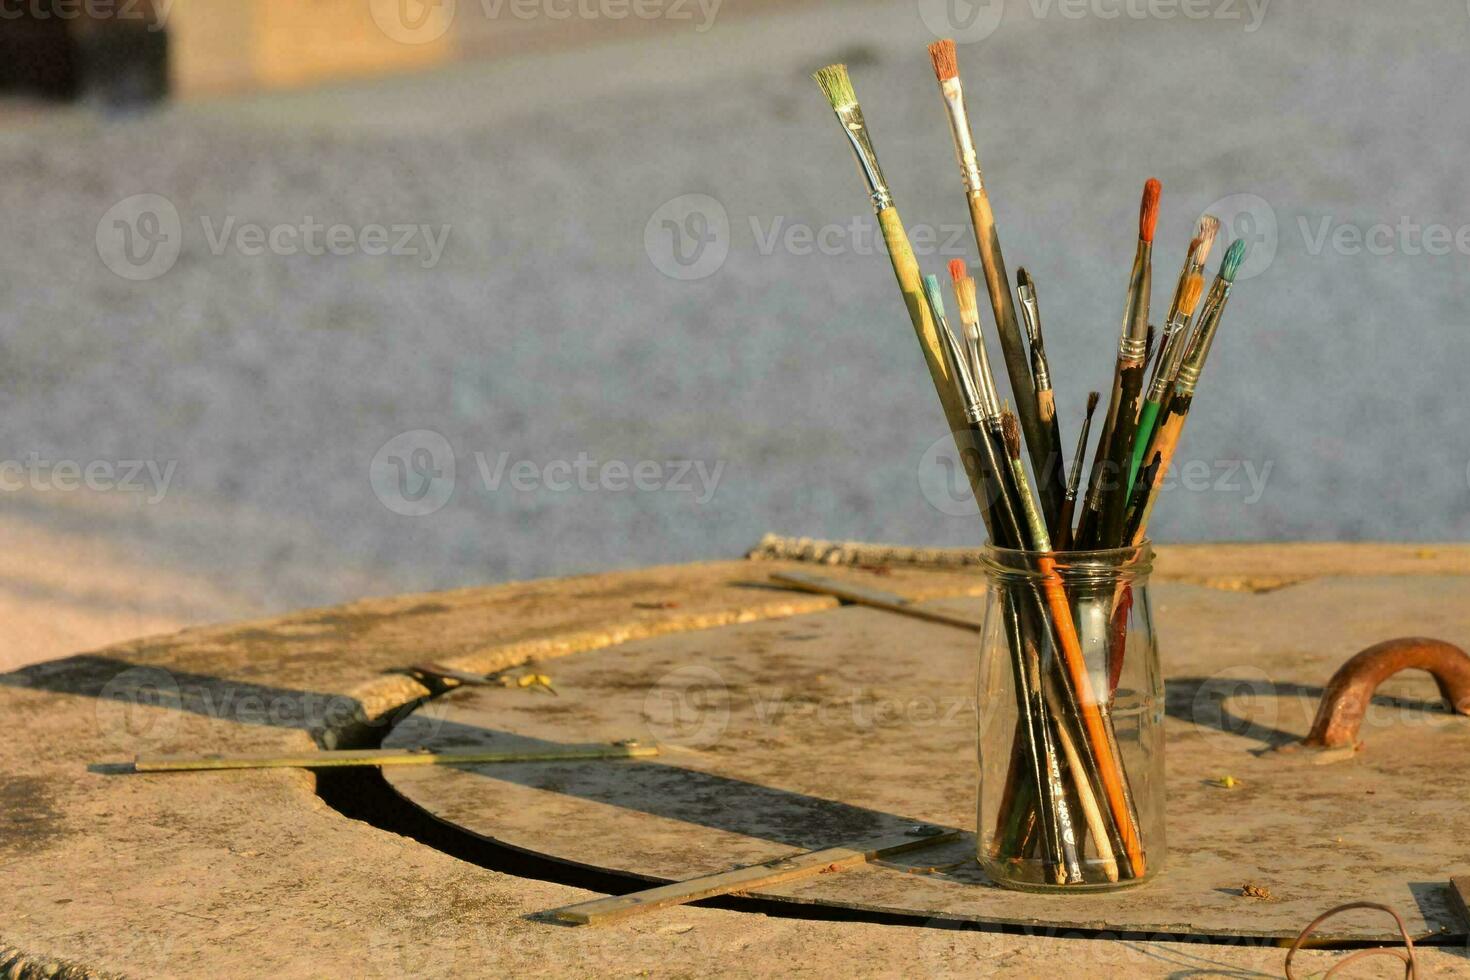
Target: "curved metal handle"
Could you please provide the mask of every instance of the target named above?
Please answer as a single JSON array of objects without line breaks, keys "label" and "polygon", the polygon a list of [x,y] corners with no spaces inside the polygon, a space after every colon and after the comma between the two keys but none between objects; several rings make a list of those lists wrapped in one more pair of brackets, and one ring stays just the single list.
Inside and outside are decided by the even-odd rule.
[{"label": "curved metal handle", "polygon": [[1303,744],[1316,747],[1335,747],[1355,744],[1358,730],[1376,688],[1389,677],[1405,669],[1422,669],[1434,676],[1441,694],[1451,709],[1470,716],[1470,656],[1461,648],[1447,642],[1421,637],[1406,637],[1386,641],[1367,648],[1350,659],[1334,674],[1323,695],[1313,726]]}]

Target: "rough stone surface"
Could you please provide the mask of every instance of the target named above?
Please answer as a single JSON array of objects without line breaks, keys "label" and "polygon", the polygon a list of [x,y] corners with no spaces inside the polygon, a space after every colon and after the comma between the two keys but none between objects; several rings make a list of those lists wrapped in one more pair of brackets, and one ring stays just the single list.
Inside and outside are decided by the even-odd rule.
[{"label": "rough stone surface", "polygon": [[[588,891],[491,872],[342,816],[317,798],[311,773],[287,771],[121,777],[88,771],[87,766],[149,753],[307,749],[325,732],[352,730],[354,719],[389,716],[426,690],[394,670],[430,658],[468,667],[503,665],[532,652],[544,657],[672,630],[811,612],[832,605],[824,599],[753,587],[773,566],[726,562],[400,597],[136,641],[0,676],[0,707],[11,734],[0,747],[4,834],[0,836],[0,944],[37,971],[52,962],[133,975],[370,975],[522,972],[534,974],[687,973],[913,975],[920,961],[935,972],[986,972],[1022,976],[1076,970],[1129,975],[1280,973],[1281,950],[989,934],[856,923],[806,922],[711,909],[681,908],[615,931],[545,927],[526,915],[591,896]],[[963,575],[905,570],[883,578],[891,590],[930,598],[972,592],[976,582]],[[1373,633],[1373,583],[1365,578],[1360,595],[1340,612],[1364,634]],[[1431,976],[1464,975],[1464,953],[1430,949],[1422,960]],[[1259,557],[1249,572],[1311,573],[1286,546],[1275,563]],[[152,688],[174,698],[172,709],[132,703],[132,692]],[[1329,664],[1340,651],[1320,651],[1306,634],[1301,647]],[[1218,653],[1222,665],[1251,651],[1228,646]],[[1364,547],[1361,565],[1371,569],[1379,556]],[[1307,966],[1320,970],[1330,958],[1314,953]]]}]

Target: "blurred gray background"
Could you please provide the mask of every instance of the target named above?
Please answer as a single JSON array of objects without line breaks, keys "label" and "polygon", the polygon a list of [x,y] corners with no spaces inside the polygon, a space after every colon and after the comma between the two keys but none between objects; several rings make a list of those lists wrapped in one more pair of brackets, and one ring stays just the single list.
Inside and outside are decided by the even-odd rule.
[{"label": "blurred gray background", "polygon": [[[1074,440],[1086,391],[1109,385],[1143,179],[1163,181],[1153,302],[1165,307],[1196,215],[1211,208],[1253,245],[1189,423],[1181,472],[1155,514],[1158,540],[1456,540],[1470,532],[1467,136],[1469,14],[1464,3],[1204,4],[1193,17],[1167,2],[788,3],[728,1],[714,15],[639,27],[548,24],[540,44],[502,45],[406,74],[196,96],[125,114],[92,106],[0,108],[0,210],[6,243],[0,310],[0,457],[13,462],[0,506],[8,553],[0,605],[11,614],[122,616],[133,630],[398,592],[742,554],[764,531],[925,544],[977,544],[983,531],[946,465],[946,433],[843,136],[808,72],[846,59],[902,212],[929,272],[976,253],[925,45],[953,21],[974,124],[1008,262],[1037,278],[1066,443]],[[307,255],[298,238],[217,240],[223,228],[299,229],[306,222],[347,226],[340,254]],[[414,226],[414,254],[377,254],[372,224]],[[100,465],[92,489],[68,489],[61,461]],[[461,1],[464,36],[495,37],[482,9]],[[48,642],[39,632],[7,653],[28,660]],[[118,489],[132,460],[153,462],[128,485]],[[443,242],[431,256],[421,225]]]}]

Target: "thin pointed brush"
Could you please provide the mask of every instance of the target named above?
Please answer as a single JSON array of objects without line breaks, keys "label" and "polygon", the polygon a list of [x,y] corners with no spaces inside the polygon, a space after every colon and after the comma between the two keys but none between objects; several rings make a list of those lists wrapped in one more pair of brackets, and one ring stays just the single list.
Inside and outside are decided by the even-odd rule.
[{"label": "thin pointed brush", "polygon": [[[943,346],[925,300],[918,264],[879,163],[845,65],[835,64],[817,70],[812,76],[830,104],[850,143],[869,193],[901,294],[951,431],[959,434],[966,429],[965,413],[950,371],[946,366]],[[972,490],[982,507],[985,494],[984,482],[975,467],[976,459],[961,451]]]},{"label": "thin pointed brush", "polygon": [[1039,415],[1028,357],[1020,330],[993,213],[978,161],[958,70],[955,41],[946,38],[929,46],[930,58],[948,116],[954,146],[972,218],[972,224],[1012,392],[1018,403],[1019,416],[1027,449],[1039,482],[1042,509],[1051,524],[1058,514],[1065,485],[1060,451],[1048,454],[1046,432]]},{"label": "thin pointed brush", "polygon": [[1128,289],[1111,398],[1091,476],[1088,493],[1077,535],[1079,548],[1109,548],[1118,546],[1127,504],[1127,478],[1143,391],[1151,277],[1151,255],[1161,184],[1151,177],[1145,184],[1140,210],[1139,236]]},{"label": "thin pointed brush", "polygon": [[1000,415],[999,400],[980,324],[976,281],[969,275],[963,259],[954,259],[948,265],[964,332],[965,345],[972,378],[978,388],[988,423],[992,419],[997,425]]},{"label": "thin pointed brush", "polygon": [[[1056,884],[1081,882],[1083,878],[1077,846],[1077,833],[1061,771],[1053,734],[1061,725],[1061,717],[1054,717],[1046,702],[1039,656],[1032,655],[1028,664],[1033,711],[1039,720],[1037,737],[1040,741],[1040,749],[1048,767],[1045,774],[1052,800],[1061,844],[1062,862],[1054,871]],[[1011,473],[1018,490],[1034,551],[1051,552],[1051,546],[1044,520],[1037,507],[1021,457],[1021,434],[1016,416],[1007,409],[1002,414],[1002,434]],[[1078,782],[1087,782],[1086,776],[1079,770],[1073,773]]]},{"label": "thin pointed brush", "polygon": [[1200,376],[1219,326],[1235,277],[1246,253],[1244,240],[1235,240],[1227,251],[1215,280],[1200,312],[1199,319],[1177,373],[1172,395],[1158,425],[1158,433],[1149,452],[1149,465],[1155,470],[1146,485],[1141,480],[1126,529],[1128,540],[1137,545],[1144,539],[1152,510],[1178,444]]},{"label": "thin pointed brush", "polygon": [[937,327],[946,366],[954,380],[956,394],[962,406],[965,422],[963,433],[957,431],[956,438],[961,454],[970,456],[982,482],[984,493],[977,500],[991,542],[998,547],[1024,547],[1024,541],[1015,536],[1019,529],[1018,515],[1014,512],[1015,503],[1007,493],[1006,485],[990,434],[983,390],[976,383],[946,318],[938,277],[925,274],[923,281],[927,308]]},{"label": "thin pointed brush", "polygon": [[1137,433],[1129,477],[1130,493],[1137,480],[1139,471],[1155,430],[1156,421],[1184,354],[1186,329],[1202,294],[1203,278],[1197,271],[1189,276],[1175,310],[1165,328],[1160,351],[1139,417]]},{"label": "thin pointed brush", "polygon": [[1070,550],[1073,543],[1073,531],[1072,522],[1077,495],[1083,470],[1083,465],[1094,414],[1100,399],[1100,392],[1089,392],[1084,420],[1076,448],[1062,510],[1059,535],[1057,544],[1058,550]]},{"label": "thin pointed brush", "polygon": [[[1074,846],[1069,851],[1067,842],[1075,841],[1075,832],[1060,784],[1060,772],[1037,681],[1040,673],[1034,648],[1026,640],[1025,613],[1012,596],[1005,603],[1005,619],[1018,707],[1017,751],[1023,755],[1022,770],[1030,774],[1029,787],[1039,817],[1043,862],[1051,879],[1059,885],[1082,880]],[[1019,511],[1019,497],[1008,477],[1009,469],[997,455],[995,441],[986,429],[980,394],[965,363],[965,358],[946,321],[937,277],[924,276],[925,298],[931,317],[939,326],[947,363],[958,383],[967,416],[966,436],[973,442],[986,481],[993,486],[992,515],[986,519],[992,530],[991,541],[999,547],[1027,549],[1029,545]]]},{"label": "thin pointed brush", "polygon": [[[1056,414],[1055,395],[1044,344],[1037,292],[1034,281],[1023,266],[1017,272],[1017,292],[1030,349],[1032,377],[1036,393],[1038,415],[1047,441],[1046,457],[1058,459],[1058,472],[1065,487],[1067,474],[1063,465],[1061,432]],[[1054,538],[1059,534],[1062,517],[1060,506],[1049,522],[1049,531]]]}]

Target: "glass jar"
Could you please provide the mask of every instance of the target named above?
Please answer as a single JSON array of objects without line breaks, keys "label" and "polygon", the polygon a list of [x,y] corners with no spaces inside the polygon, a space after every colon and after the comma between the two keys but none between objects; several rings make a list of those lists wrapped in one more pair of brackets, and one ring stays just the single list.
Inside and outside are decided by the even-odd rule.
[{"label": "glass jar", "polygon": [[984,562],[988,586],[978,679],[979,763],[977,846],[979,862],[998,885],[1030,891],[1082,891],[1110,889],[1141,883],[1158,872],[1165,859],[1163,739],[1164,689],[1150,611],[1148,580],[1153,551],[1147,544],[1108,551],[1043,553],[988,548]]}]

